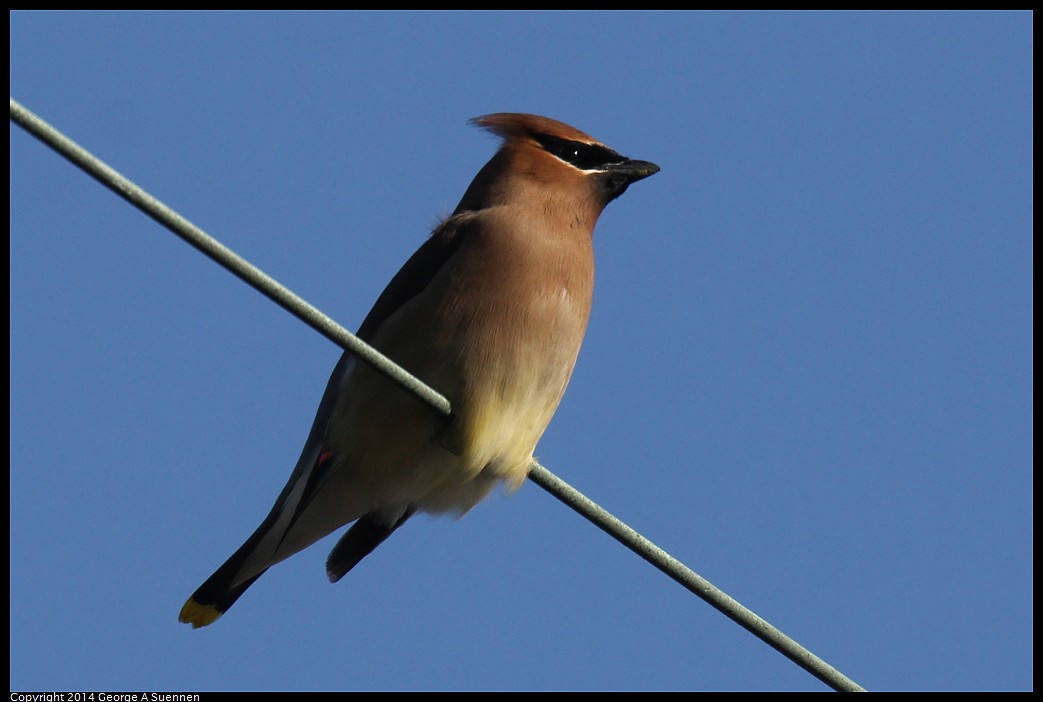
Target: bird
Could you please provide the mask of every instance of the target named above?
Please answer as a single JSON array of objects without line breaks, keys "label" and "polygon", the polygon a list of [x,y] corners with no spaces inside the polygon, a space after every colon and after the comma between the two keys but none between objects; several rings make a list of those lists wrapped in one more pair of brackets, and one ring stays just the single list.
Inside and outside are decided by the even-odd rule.
[{"label": "bird", "polygon": [[243,545],[194,592],[180,611],[179,621],[199,629],[221,617],[267,569],[354,521],[329,554],[326,564],[328,580],[338,581],[417,512],[463,515],[501,484],[511,491],[524,482],[536,446],[557,408],[574,369],[591,311],[594,277],[593,230],[602,210],[633,183],[659,172],[659,165],[623,156],[582,131],[554,119],[527,113],[494,113],[472,119],[470,123],[502,139],[497,151],[474,177],[455,210],[439,224],[390,281],[358,329],[357,336],[445,396],[452,406],[447,418],[348,352],[343,353],[327,384],[299,460],[268,515]]}]

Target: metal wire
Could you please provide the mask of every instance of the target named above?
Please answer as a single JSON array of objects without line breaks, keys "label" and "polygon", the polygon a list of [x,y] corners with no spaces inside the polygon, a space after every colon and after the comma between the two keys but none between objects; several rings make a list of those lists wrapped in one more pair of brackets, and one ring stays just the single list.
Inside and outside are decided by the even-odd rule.
[{"label": "metal wire", "polygon": [[[11,98],[10,119],[120,196],[342,348],[351,351],[440,412],[449,415],[452,407],[446,398],[391,361],[274,279],[171,209]],[[865,691],[862,687],[703,578],[535,461],[530,466],[529,479],[583,516],[628,548],[833,689],[839,691]]]}]

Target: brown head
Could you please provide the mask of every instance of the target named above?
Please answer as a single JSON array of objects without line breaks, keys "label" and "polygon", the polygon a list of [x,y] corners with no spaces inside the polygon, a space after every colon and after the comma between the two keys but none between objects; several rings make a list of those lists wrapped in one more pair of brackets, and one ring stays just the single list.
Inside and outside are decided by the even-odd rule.
[{"label": "brown head", "polygon": [[456,213],[507,203],[513,197],[534,196],[548,202],[563,200],[589,212],[590,217],[584,217],[591,228],[602,210],[608,203],[623,193],[631,183],[655,174],[661,169],[653,163],[627,158],[585,133],[569,125],[546,117],[522,113],[496,113],[472,119],[471,123],[500,136],[504,141],[496,155],[481,169],[458,205]]}]

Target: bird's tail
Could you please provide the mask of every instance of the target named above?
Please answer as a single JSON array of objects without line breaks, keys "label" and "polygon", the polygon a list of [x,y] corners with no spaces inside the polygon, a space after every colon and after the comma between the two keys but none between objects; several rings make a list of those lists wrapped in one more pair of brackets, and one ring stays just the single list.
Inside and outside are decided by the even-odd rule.
[{"label": "bird's tail", "polygon": [[234,587],[229,587],[230,578],[225,573],[225,566],[221,566],[186,602],[179,613],[179,621],[191,624],[194,629],[206,626],[214,622],[229,609],[232,605],[265,571],[261,572],[244,582]]},{"label": "bird's tail", "polygon": [[[214,622],[230,608],[238,599],[267,569],[271,562],[245,580],[241,579],[248,560],[255,555],[260,542],[268,532],[269,517],[245,543],[200,586],[185,603],[180,612],[179,617],[180,622],[191,624],[193,628],[204,627]],[[250,569],[256,570],[256,565]]]}]

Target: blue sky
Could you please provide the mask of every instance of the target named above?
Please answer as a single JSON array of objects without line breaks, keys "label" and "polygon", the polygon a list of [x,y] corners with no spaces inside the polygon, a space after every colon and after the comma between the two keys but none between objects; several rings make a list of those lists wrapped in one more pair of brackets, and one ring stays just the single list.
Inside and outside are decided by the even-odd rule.
[{"label": "blue sky", "polygon": [[[473,116],[499,111],[531,111],[569,122],[625,154],[663,167],[606,209],[595,235],[598,276],[591,324],[573,381],[536,454],[544,464],[861,684],[879,690],[1023,690],[1032,688],[1032,19],[1030,14],[372,13],[11,13],[11,95],[349,328],[355,329],[382,288],[495,150],[495,140],[465,124]],[[332,537],[273,569],[216,625],[198,632],[176,622],[181,603],[266,515],[296,459],[339,350],[13,126],[10,131],[11,688],[46,690],[640,690],[821,690],[820,683],[528,483],[511,497],[498,493],[460,520],[415,518],[338,585],[327,584],[323,565]]]}]

